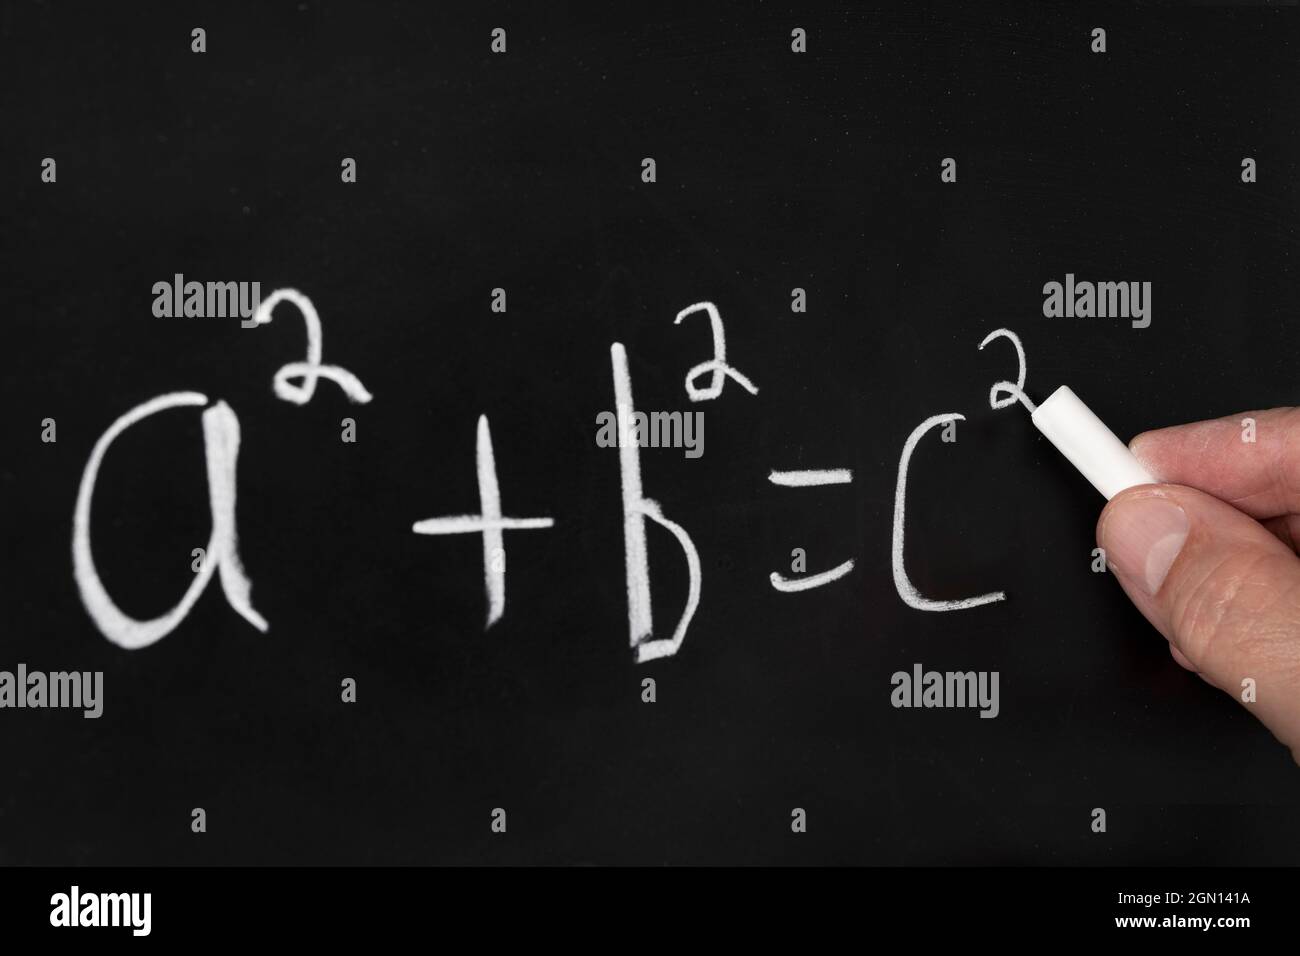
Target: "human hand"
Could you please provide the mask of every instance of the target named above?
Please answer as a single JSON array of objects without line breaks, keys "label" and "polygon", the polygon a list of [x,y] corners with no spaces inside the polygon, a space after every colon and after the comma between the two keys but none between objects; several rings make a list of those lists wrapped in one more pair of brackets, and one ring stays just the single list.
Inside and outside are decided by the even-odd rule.
[{"label": "human hand", "polygon": [[[1161,484],[1139,486],[1117,494],[1104,509],[1097,524],[1097,540],[1122,587],[1142,613],[1167,638],[1174,660],[1244,703],[1300,761],[1300,498],[1300,408],[1279,408],[1146,432],[1133,440],[1129,447]],[[1253,701],[1246,692],[1248,678],[1254,681]]]}]

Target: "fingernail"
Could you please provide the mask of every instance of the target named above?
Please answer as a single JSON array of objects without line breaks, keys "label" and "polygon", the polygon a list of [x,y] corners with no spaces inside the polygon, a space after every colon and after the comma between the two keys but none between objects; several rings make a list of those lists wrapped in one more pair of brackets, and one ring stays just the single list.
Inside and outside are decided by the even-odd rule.
[{"label": "fingernail", "polygon": [[1122,500],[1114,505],[1103,526],[1101,543],[1110,564],[1130,581],[1142,586],[1148,595],[1153,595],[1159,590],[1185,541],[1189,530],[1189,521],[1183,509],[1169,499],[1156,497],[1142,497]]}]

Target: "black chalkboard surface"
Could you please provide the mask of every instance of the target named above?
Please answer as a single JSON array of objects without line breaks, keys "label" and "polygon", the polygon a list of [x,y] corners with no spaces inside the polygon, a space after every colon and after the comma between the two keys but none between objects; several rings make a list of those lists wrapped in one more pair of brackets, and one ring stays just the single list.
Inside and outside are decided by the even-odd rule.
[{"label": "black chalkboard surface", "polygon": [[[1068,384],[1124,439],[1147,428],[1297,401],[1292,340],[1300,211],[1296,9],[1238,6],[1058,12],[1040,6],[813,10],[787,7],[567,12],[533,5],[307,4],[227,8],[18,5],[4,11],[5,344],[3,381],[4,670],[102,672],[102,716],[55,708],[0,709],[0,862],[12,864],[374,863],[1287,864],[1300,846],[1300,771],[1246,710],[1182,669],[1091,553],[1101,498],[1035,429],[1021,407],[990,409],[989,386],[1017,375],[1009,341],[978,344],[998,327],[1018,334],[1034,399]],[[93,488],[89,541],[103,589],[130,618],[153,619],[182,600],[213,534],[204,428],[228,456],[235,422],[238,551],[264,633],[233,609],[217,572],[173,631],[135,650],[111,642],[88,613],[73,572],[74,511],[87,462],[112,423],[152,398],[190,392],[203,397],[133,423],[106,450]],[[641,662],[630,640],[625,534],[645,527],[654,641],[671,641],[692,584],[682,545],[645,507],[625,519],[626,455],[599,442],[601,413],[617,412],[612,344],[622,344],[637,410],[693,416],[695,447],[639,448],[640,489],[698,552],[699,603],[676,652]],[[333,379],[277,372],[308,357],[304,316],[283,302],[268,325],[184,312],[188,281],[298,290],[319,313],[323,364],[347,370],[372,398],[354,402]],[[415,534],[426,519],[481,516],[479,417],[487,419],[503,519],[552,519],[487,541],[505,587],[492,626],[482,533]],[[896,484],[905,441],[931,415],[965,416],[916,443],[907,487],[906,574],[935,601],[1005,591],[1005,601],[936,614],[903,603],[890,567]],[[1043,286],[1066,278],[1150,282],[1148,326],[1120,317],[1045,316]],[[997,672],[998,709],[894,707],[894,673]],[[840,469],[851,481],[788,488],[770,473]],[[676,315],[708,301],[726,329],[726,368],[715,366],[708,312]],[[794,581],[854,565],[820,588],[779,591],[770,575]]]}]

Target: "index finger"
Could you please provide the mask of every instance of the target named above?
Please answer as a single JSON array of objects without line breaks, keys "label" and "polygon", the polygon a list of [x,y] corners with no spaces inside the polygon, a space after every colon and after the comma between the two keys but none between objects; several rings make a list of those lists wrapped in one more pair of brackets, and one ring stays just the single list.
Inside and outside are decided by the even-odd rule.
[{"label": "index finger", "polygon": [[1260,519],[1300,513],[1300,408],[1282,407],[1154,430],[1140,434],[1129,443],[1134,454],[1160,481],[1193,487],[1221,499],[1249,515]]}]

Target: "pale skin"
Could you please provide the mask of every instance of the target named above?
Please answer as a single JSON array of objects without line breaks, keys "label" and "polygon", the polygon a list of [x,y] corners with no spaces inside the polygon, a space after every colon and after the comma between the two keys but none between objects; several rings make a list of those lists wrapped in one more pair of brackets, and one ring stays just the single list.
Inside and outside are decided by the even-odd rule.
[{"label": "pale skin", "polygon": [[[1300,408],[1276,408],[1146,432],[1129,443],[1133,452],[1162,483],[1129,488],[1108,502],[1097,523],[1097,538],[1118,581],[1140,611],[1166,639],[1173,659],[1237,700],[1266,725],[1300,763],[1300,505]],[[1254,419],[1254,442],[1243,441],[1243,419]],[[1246,678],[1255,681],[1254,701],[1243,702]]]}]

